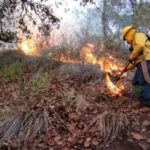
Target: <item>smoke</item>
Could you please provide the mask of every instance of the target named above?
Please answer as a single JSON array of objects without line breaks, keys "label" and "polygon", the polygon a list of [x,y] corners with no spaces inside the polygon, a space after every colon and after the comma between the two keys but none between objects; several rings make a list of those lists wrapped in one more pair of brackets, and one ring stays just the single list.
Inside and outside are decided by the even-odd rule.
[{"label": "smoke", "polygon": [[[79,41],[79,37],[81,40],[81,37],[80,36],[84,33],[81,33],[82,28],[86,27],[86,23],[84,22],[88,21],[84,19],[86,18],[88,11],[88,9],[93,7],[90,5],[89,5],[86,7],[84,7],[80,5],[80,1],[70,0],[52,0],[50,1],[45,1],[41,2],[44,3],[46,5],[50,5],[54,11],[54,13],[59,19],[60,17],[60,26],[61,27],[57,28],[56,27],[52,29],[50,36],[45,37],[39,32],[38,27],[39,26],[33,26],[27,19],[27,21],[29,28],[32,32],[32,33],[30,36],[31,40],[32,39],[38,43],[38,45],[42,45],[40,47],[44,49],[50,48],[52,47],[65,45],[66,47],[71,45],[70,44],[71,42],[72,47],[77,48],[78,43]],[[27,35],[20,30],[17,29],[17,22],[15,25],[15,29],[12,29],[16,31],[17,31],[17,35],[19,39],[26,38]],[[15,43],[9,44],[9,46],[10,50],[12,47],[16,49],[17,49],[17,44]],[[8,49],[8,44],[3,43],[3,49]],[[40,2],[40,0],[36,0],[34,1]]]}]

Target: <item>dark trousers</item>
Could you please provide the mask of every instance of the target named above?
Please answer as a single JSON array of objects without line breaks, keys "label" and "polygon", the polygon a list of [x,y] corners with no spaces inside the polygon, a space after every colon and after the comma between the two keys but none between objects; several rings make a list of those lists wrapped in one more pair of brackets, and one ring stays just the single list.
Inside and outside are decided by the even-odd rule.
[{"label": "dark trousers", "polygon": [[[141,87],[142,90],[140,92],[138,96],[140,98],[141,102],[145,104],[150,106],[150,84],[145,81],[141,65],[141,63],[138,63],[136,67],[137,67],[137,70],[136,71],[132,82],[133,86],[137,87]],[[148,69],[149,74],[150,76],[150,61],[146,61]]]}]

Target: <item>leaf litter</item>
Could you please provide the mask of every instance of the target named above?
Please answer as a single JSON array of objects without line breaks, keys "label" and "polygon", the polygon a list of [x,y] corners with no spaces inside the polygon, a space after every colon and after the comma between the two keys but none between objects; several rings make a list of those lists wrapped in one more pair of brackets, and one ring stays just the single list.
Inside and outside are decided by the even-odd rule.
[{"label": "leaf litter", "polygon": [[[81,81],[73,77],[69,78],[68,76],[60,76],[58,73],[57,67],[52,70],[44,73],[35,77],[34,73],[29,70],[19,76],[15,77],[9,81],[6,81],[1,75],[0,80],[0,100],[1,114],[6,114],[5,108],[7,107],[12,114],[10,117],[5,117],[0,129],[0,142],[1,148],[8,148],[13,149],[18,148],[23,149],[23,147],[27,149],[47,149],[51,147],[54,149],[99,149],[97,148],[105,149],[119,138],[123,138],[123,132],[126,131],[126,136],[128,135],[127,139],[134,138],[133,130],[137,127],[137,133],[138,137],[142,137],[140,130],[141,126],[136,124],[138,122],[142,122],[143,119],[149,121],[149,119],[145,118],[143,108],[142,109],[138,108],[138,102],[134,100],[131,100],[130,94],[131,88],[127,89],[122,97],[112,97],[108,91],[101,78],[92,79],[88,81],[79,83]],[[131,87],[127,80],[126,83]],[[150,138],[148,134],[146,138]],[[140,116],[144,117],[142,120]],[[138,146],[136,144],[135,150]],[[148,122],[146,127],[148,128]]]}]

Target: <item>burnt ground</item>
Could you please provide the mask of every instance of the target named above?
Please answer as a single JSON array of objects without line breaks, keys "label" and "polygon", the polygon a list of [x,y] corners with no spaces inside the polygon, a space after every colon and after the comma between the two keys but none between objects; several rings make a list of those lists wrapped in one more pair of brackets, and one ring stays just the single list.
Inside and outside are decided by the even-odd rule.
[{"label": "burnt ground", "polygon": [[[48,59],[39,59],[36,61],[21,61],[21,65],[22,71],[18,74],[8,78],[4,77],[4,72],[0,72],[0,115],[1,113],[0,122],[0,145],[1,149],[18,149],[59,150],[100,150],[150,150],[150,108],[140,105],[138,101],[132,93],[132,88],[130,79],[123,79],[126,89],[121,97],[112,97],[106,87],[104,82],[103,73],[98,70],[97,66],[94,67],[90,65],[76,64],[66,64]],[[13,62],[9,62],[10,65]],[[30,60],[34,59],[26,59]]]}]

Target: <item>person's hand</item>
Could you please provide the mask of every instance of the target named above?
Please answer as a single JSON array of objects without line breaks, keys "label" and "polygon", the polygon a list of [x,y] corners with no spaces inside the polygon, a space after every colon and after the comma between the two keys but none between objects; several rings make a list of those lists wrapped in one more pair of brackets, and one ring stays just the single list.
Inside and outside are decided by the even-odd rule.
[{"label": "person's hand", "polygon": [[133,61],[133,60],[129,58],[128,61],[128,62],[132,63]]},{"label": "person's hand", "polygon": [[124,68],[122,72],[127,72],[128,70],[127,66],[126,68]]}]

